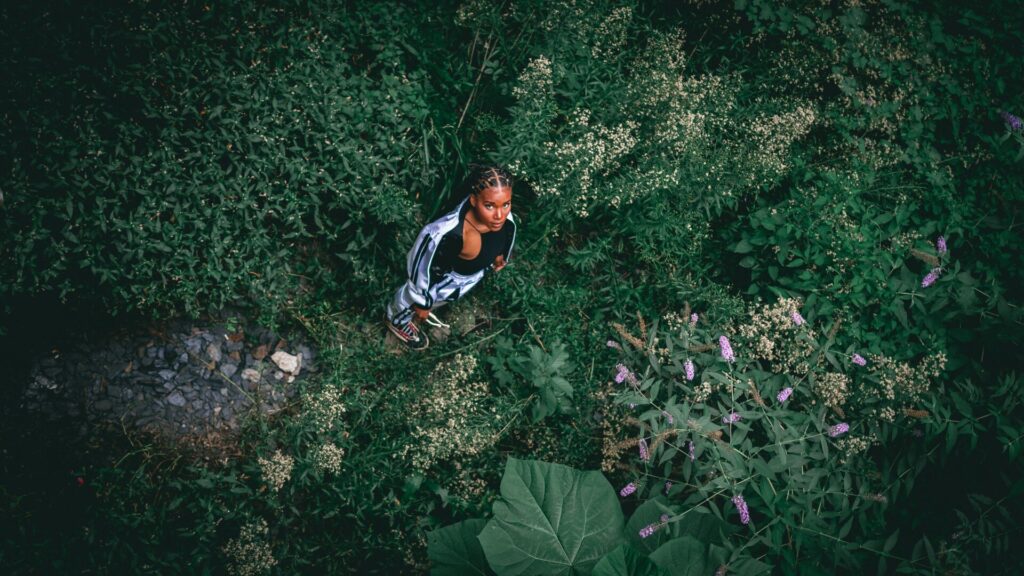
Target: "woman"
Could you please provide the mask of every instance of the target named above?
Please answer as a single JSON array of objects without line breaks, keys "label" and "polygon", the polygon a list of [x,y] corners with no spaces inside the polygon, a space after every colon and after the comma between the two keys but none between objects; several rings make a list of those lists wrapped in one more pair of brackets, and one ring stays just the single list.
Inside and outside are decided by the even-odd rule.
[{"label": "woman", "polygon": [[398,289],[386,310],[386,325],[391,332],[411,349],[423,351],[429,344],[428,336],[417,325],[424,321],[436,326],[445,326],[431,311],[463,296],[479,283],[488,269],[498,271],[505,267],[510,259],[516,233],[516,223],[511,214],[512,180],[505,170],[497,166],[474,166],[467,179],[468,192],[456,208],[423,228],[408,255],[406,283]]}]

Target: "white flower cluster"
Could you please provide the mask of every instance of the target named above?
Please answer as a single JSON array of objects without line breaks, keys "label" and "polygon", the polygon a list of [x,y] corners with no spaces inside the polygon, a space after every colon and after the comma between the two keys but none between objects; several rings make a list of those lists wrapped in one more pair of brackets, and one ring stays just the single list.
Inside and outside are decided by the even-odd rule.
[{"label": "white flower cluster", "polygon": [[268,485],[273,492],[279,491],[290,478],[294,465],[294,460],[291,456],[284,454],[278,449],[269,459],[259,458],[258,461],[263,476]]},{"label": "white flower cluster", "polygon": [[531,60],[524,71],[520,75],[517,83],[512,90],[513,95],[519,100],[535,97],[549,97],[553,88],[551,61],[542,55]]},{"label": "white flower cluster", "polygon": [[228,558],[228,573],[234,576],[256,576],[267,573],[278,562],[273,556],[272,548],[267,540],[269,529],[265,520],[261,519],[253,522],[249,522],[242,527],[238,538],[229,540],[222,550]]},{"label": "white flower cluster", "polygon": [[566,131],[577,136],[557,142],[551,141],[544,143],[549,157],[556,170],[537,191],[555,197],[560,197],[563,190],[573,190],[573,196],[570,200],[574,212],[581,217],[588,216],[590,203],[599,198],[595,186],[595,181],[607,176],[619,168],[621,162],[637,145],[636,131],[638,124],[632,121],[610,127],[599,124],[591,127],[591,111],[579,108],[571,118]]},{"label": "white flower cluster", "polygon": [[317,392],[305,395],[303,399],[304,407],[304,416],[319,432],[324,433],[334,428],[341,420],[346,411],[346,407],[341,400],[341,392],[335,386],[327,385]]},{"label": "white flower cluster", "polygon": [[314,453],[314,464],[319,471],[326,473],[332,473],[336,474],[340,472],[345,453],[344,449],[332,443],[328,442],[319,446]]},{"label": "white flower cluster", "polygon": [[594,58],[609,60],[614,58],[620,54],[626,43],[626,32],[633,15],[633,9],[629,6],[621,6],[612,10],[610,14],[604,18],[595,31],[591,53]]},{"label": "white flower cluster", "polygon": [[806,374],[810,369],[808,362],[814,351],[815,332],[806,325],[798,326],[793,319],[793,314],[799,314],[801,303],[798,299],[783,298],[771,306],[752,307],[749,311],[749,323],[739,326],[739,333],[746,341],[752,357],[770,363],[772,369],[775,373]]},{"label": "white flower cluster", "polygon": [[848,377],[844,374],[835,372],[827,372],[816,379],[813,386],[813,391],[817,398],[821,400],[825,406],[835,409],[841,409],[848,399],[849,395],[850,381]]},{"label": "white flower cluster", "polygon": [[941,352],[927,356],[915,367],[906,362],[901,362],[882,355],[870,355],[869,370],[877,381],[877,388],[868,392],[884,400],[895,401],[905,406],[912,407],[921,401],[924,394],[929,390],[931,381],[939,376],[945,368],[947,359],[945,354]]},{"label": "white flower cluster", "polygon": [[501,415],[497,413],[493,405],[488,387],[484,382],[469,382],[477,364],[476,358],[471,355],[457,354],[450,363],[439,365],[428,379],[430,387],[408,414],[412,427],[411,437],[417,442],[407,447],[403,453],[412,452],[412,463],[415,468],[425,472],[436,463],[458,456],[473,456],[491,447],[497,441]]},{"label": "white flower cluster", "polygon": [[[811,106],[800,106],[789,112],[760,117],[748,124],[749,143],[751,155],[750,160],[763,171],[761,178],[769,179],[784,173],[789,167],[787,160],[789,149],[792,143],[806,135],[815,121],[817,113]],[[755,185],[763,182],[750,182]]]}]

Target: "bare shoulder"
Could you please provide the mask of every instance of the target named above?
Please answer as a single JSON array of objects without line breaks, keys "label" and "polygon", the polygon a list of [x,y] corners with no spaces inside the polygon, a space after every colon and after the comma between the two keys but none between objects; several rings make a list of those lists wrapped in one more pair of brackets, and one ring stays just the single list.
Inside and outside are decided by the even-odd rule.
[{"label": "bare shoulder", "polygon": [[463,221],[463,236],[462,249],[458,257],[467,260],[472,260],[478,256],[481,248],[481,234],[467,221]]}]

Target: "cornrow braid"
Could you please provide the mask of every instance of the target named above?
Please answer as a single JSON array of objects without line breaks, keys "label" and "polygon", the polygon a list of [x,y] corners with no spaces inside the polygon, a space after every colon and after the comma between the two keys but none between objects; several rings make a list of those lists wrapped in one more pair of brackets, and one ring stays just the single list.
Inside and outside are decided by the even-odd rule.
[{"label": "cornrow braid", "polygon": [[468,179],[469,185],[469,193],[475,195],[490,187],[512,187],[513,180],[510,174],[502,167],[495,165],[470,165],[471,171]]}]

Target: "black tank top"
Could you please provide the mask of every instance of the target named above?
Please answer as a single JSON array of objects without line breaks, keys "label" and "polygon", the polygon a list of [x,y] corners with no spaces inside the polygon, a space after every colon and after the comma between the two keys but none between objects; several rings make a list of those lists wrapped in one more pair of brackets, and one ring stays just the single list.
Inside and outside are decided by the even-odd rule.
[{"label": "black tank top", "polygon": [[471,275],[490,266],[498,255],[503,253],[507,245],[507,231],[504,225],[501,230],[481,234],[481,246],[478,255],[472,260],[462,259],[457,253],[452,261],[452,269],[456,272],[463,275]]}]

